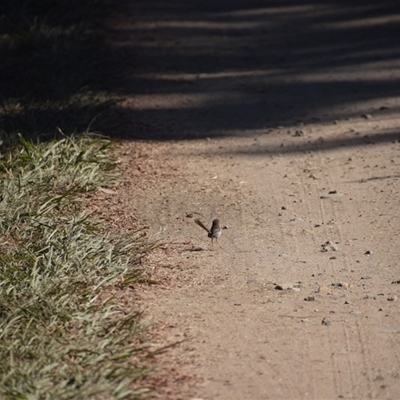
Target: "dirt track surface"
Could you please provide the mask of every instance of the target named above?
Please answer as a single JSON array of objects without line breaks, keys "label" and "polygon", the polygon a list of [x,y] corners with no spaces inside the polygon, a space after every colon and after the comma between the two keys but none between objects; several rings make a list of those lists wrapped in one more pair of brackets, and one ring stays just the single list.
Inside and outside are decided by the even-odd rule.
[{"label": "dirt track surface", "polygon": [[[149,231],[165,244],[146,261],[153,279],[162,284],[142,288],[141,295],[149,318],[155,325],[158,345],[187,340],[161,357],[165,379],[160,398],[241,400],[282,399],[398,399],[400,395],[400,333],[399,198],[400,154],[399,41],[400,7],[393,2],[311,2],[269,1],[160,2],[136,1],[116,28],[115,45],[132,56],[122,79],[126,96],[124,106],[132,121],[130,138],[143,140],[125,142],[121,147],[121,163],[127,183],[118,190],[119,205],[151,227]],[[228,226],[219,240],[221,246],[211,250],[207,234],[193,222],[196,216],[209,226],[215,217]]]}]

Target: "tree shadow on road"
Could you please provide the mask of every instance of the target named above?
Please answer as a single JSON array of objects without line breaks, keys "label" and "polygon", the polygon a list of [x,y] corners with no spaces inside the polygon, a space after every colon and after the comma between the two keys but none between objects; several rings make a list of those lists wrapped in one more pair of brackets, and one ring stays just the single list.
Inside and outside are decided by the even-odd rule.
[{"label": "tree shadow on road", "polygon": [[[55,135],[59,128],[66,133],[79,132],[92,123],[92,128],[112,137],[130,140],[187,140],[266,132],[271,129],[315,122],[327,123],[373,114],[374,118],[389,117],[398,113],[397,97],[400,77],[398,66],[400,55],[400,3],[392,1],[341,2],[327,1],[216,1],[168,2],[141,0],[120,2],[117,8],[113,2],[89,0],[56,7],[47,0],[36,2],[41,6],[33,7],[29,1],[3,2],[2,15],[3,26],[0,54],[4,62],[0,70],[2,110],[0,114],[0,129],[6,132],[17,131],[45,138]],[[373,139],[382,141],[395,140],[400,136],[395,131]],[[342,146],[344,142],[332,141],[329,146]],[[19,14],[10,5],[20,3]],[[90,14],[101,2],[102,6],[95,15]],[[361,139],[355,139],[344,144],[353,145]]]},{"label": "tree shadow on road", "polygon": [[49,0],[3,0],[0,5],[0,105],[0,137],[2,144],[11,145],[16,133],[21,133],[27,138],[34,140],[44,140],[56,137],[61,130],[64,134],[80,133],[89,128],[105,132],[112,132],[117,126],[108,115],[113,106],[119,102],[119,96],[114,94],[110,86],[118,61],[115,57],[111,57],[106,45],[110,21],[119,11],[109,0],[87,0],[71,2],[56,2]]},{"label": "tree shadow on road", "polygon": [[[355,118],[371,113],[378,117],[396,114],[398,110],[395,100],[400,77],[397,67],[400,55],[400,5],[393,2],[323,2],[285,1],[191,2],[185,5],[181,2],[151,2],[137,1],[131,7],[135,23],[119,28],[121,50],[131,54],[134,63],[131,68],[121,72],[124,77],[119,93],[129,98],[125,104],[132,121],[131,129],[125,133],[126,137],[135,139],[176,140],[247,134],[275,128],[316,121],[325,122]],[[382,135],[380,140],[391,140],[399,136],[396,132],[389,135]]]}]

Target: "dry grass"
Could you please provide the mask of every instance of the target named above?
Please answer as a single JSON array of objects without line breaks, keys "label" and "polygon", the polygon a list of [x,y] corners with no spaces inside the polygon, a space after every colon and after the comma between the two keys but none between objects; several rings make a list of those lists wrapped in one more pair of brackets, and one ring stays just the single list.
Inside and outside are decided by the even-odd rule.
[{"label": "dry grass", "polygon": [[150,370],[142,361],[149,355],[143,342],[140,315],[135,311],[127,312],[109,298],[103,298],[109,285],[126,285],[142,278],[140,260],[152,247],[140,232],[127,235],[114,235],[82,209],[81,202],[75,201],[76,194],[94,189],[102,184],[110,184],[116,177],[106,151],[110,142],[103,139],[82,136],[34,145],[20,137],[21,146],[3,156],[0,168],[2,174],[0,212],[0,349],[0,391],[2,398],[52,398],[62,399],[95,398],[101,394],[102,398],[137,398],[146,392],[140,385],[140,381]]}]

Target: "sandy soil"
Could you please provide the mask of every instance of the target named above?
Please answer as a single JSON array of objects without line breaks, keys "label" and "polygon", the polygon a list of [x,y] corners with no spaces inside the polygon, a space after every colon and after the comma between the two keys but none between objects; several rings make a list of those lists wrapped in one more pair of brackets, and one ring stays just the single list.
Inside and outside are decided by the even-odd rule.
[{"label": "sandy soil", "polygon": [[[132,120],[127,138],[120,146],[121,167],[126,178],[111,202],[124,210],[124,217],[135,215],[163,245],[146,261],[149,274],[160,284],[141,287],[140,293],[148,318],[154,325],[157,346],[184,341],[161,356],[160,399],[281,399],[399,399],[400,387],[400,335],[399,196],[400,156],[399,39],[400,7],[393,2],[341,2],[263,1],[221,2],[159,2],[137,1],[130,5],[125,19],[115,29],[114,45],[128,54],[125,75],[120,77],[126,97],[123,107]],[[219,240],[221,246],[212,250],[206,233],[193,222],[196,216],[209,226],[215,217],[229,226]]]}]

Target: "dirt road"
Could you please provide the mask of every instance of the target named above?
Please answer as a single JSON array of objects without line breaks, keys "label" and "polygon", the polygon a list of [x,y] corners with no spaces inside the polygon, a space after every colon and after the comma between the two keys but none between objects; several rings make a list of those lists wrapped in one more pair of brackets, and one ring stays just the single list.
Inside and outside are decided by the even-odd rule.
[{"label": "dirt road", "polygon": [[[398,399],[400,395],[400,301],[399,230],[400,149],[399,42],[400,6],[392,2],[351,2],[255,1],[134,2],[116,29],[119,49],[128,55],[121,86],[127,97],[122,107],[132,120],[127,137],[137,141],[126,141],[121,147],[121,159],[127,181],[118,193],[120,205],[149,225],[153,235],[165,243],[147,262],[152,278],[164,283],[142,290],[147,314],[156,327],[159,344],[186,340],[163,356],[165,381],[160,398],[243,400],[280,399]],[[211,249],[207,234],[193,222],[196,217],[209,225],[214,217],[229,226],[220,239],[221,248]]]}]

